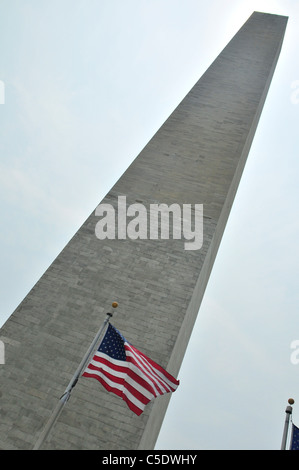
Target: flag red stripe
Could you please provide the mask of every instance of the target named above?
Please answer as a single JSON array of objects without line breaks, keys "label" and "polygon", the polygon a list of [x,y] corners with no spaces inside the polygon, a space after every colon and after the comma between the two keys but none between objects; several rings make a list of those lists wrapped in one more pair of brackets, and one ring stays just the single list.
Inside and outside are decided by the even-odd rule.
[{"label": "flag red stripe", "polygon": [[[137,385],[133,386],[130,382],[128,382],[127,376],[135,383],[140,385],[144,389],[151,393],[155,397],[154,391],[150,385],[143,379],[131,369],[127,366],[122,368],[118,367],[118,371],[122,370],[126,375],[125,377],[118,377],[113,373],[115,368],[109,368],[108,371],[99,366],[93,365],[95,364],[90,363],[87,370],[92,370],[96,372],[99,372],[106,376],[108,379],[126,387],[139,401],[144,402],[144,400],[147,400],[146,404],[150,401],[147,396],[143,394],[141,390],[136,388]],[[112,364],[107,364],[110,366]],[[128,384],[128,388],[126,385]]]},{"label": "flag red stripe", "polygon": [[109,324],[105,337],[102,341],[101,346],[94,356],[92,360],[85,370],[82,376],[94,378],[103,385],[106,390],[115,394],[123,399],[131,410],[139,416],[147,405],[153,398],[175,390],[180,383],[159,365],[138,350],[138,349],[126,342],[125,338],[111,325]]},{"label": "flag red stripe", "polygon": [[136,359],[136,358],[131,356],[127,356],[127,361],[134,365],[145,375],[149,385],[152,390],[154,395],[157,396],[161,394],[163,394],[163,390],[161,390],[160,384],[153,378],[151,373],[146,369],[142,367]]},{"label": "flag red stripe", "polygon": [[179,381],[177,380],[172,376],[164,369],[158,364],[134,347],[135,346],[130,345],[130,347],[135,353],[141,357],[143,357],[150,365],[156,369],[170,382],[175,385],[179,385]]},{"label": "flag red stripe", "polygon": [[[118,377],[113,375],[113,371],[125,374],[142,387],[147,390],[155,396],[156,396],[175,389],[168,386],[169,390],[161,389],[159,385],[160,380],[152,376],[152,371],[148,372],[145,368],[141,372],[145,373],[146,379],[139,375],[140,371],[140,364],[133,358],[129,356],[129,361],[124,363],[124,366],[120,366],[108,359],[95,354],[94,359],[97,365],[90,363],[88,369],[100,372],[111,380],[123,386],[125,382],[125,377]],[[130,390],[132,394],[136,396],[137,399],[143,402],[144,395],[138,390],[131,385],[130,386]],[[102,364],[107,367],[111,374],[101,367]],[[137,369],[137,373],[131,369],[133,364]],[[122,362],[121,360],[116,362]]]},{"label": "flag red stripe", "polygon": [[[141,394],[133,387],[129,384],[125,382],[123,384],[123,389],[119,389],[110,385],[104,378],[95,373],[85,371],[83,376],[93,378],[97,380],[104,386],[106,390],[115,394],[123,399],[127,404],[131,410],[138,415],[142,413],[146,404],[150,402],[150,400]],[[129,397],[124,393],[124,389],[129,391],[136,398],[140,401],[140,407],[139,407],[129,399]],[[115,379],[115,377],[107,373],[104,373],[104,377],[111,378],[111,380],[118,383]]]},{"label": "flag red stripe", "polygon": [[[162,391],[158,390],[161,393],[157,393],[157,390],[153,387],[158,385],[154,379],[146,371],[142,370],[147,378],[142,377],[140,374],[140,368],[138,362],[134,360],[126,361],[128,362],[123,362],[124,366],[120,366],[116,364],[110,360],[100,355],[95,355],[94,359],[100,369],[102,364],[108,368],[116,371],[121,373],[125,373],[142,387],[147,390],[155,396],[165,393],[163,389]],[[90,364],[94,370],[97,366],[94,364]],[[136,367],[134,371],[131,367],[131,363]],[[116,362],[122,362],[121,360]]]},{"label": "flag red stripe", "polygon": [[[126,353],[129,350],[134,356],[127,356],[127,360],[133,363],[140,369],[145,373],[149,380],[153,382],[155,387],[157,387],[158,394],[156,392],[156,396],[175,390],[178,385],[173,383],[173,377],[171,382],[175,385],[175,388],[171,385],[159,375],[155,369],[159,369],[159,373],[164,370],[154,362],[155,361],[150,360],[143,354],[135,348],[133,346],[125,344]],[[150,364],[146,363],[150,361]]]},{"label": "flag red stripe", "polygon": [[103,387],[109,392],[111,392],[115,394],[121,398],[126,402],[128,406],[135,414],[140,415],[143,411],[144,407],[143,409],[139,408],[132,402],[128,399],[126,395],[124,395],[122,391],[121,391],[116,388],[112,387],[100,377],[99,376],[94,374],[90,374],[85,372],[83,375],[86,377],[94,378],[95,379],[102,384]]}]

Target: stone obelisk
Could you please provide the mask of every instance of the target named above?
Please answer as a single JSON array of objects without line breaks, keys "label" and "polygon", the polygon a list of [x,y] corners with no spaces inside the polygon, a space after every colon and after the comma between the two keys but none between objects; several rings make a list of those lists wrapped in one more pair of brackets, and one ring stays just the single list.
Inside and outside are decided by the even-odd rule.
[{"label": "stone obelisk", "polygon": [[[283,16],[254,12],[149,142],[101,202],[114,207],[117,219],[118,201],[125,196],[126,208],[136,204],[143,205],[150,214],[150,205],[203,205],[203,239],[199,249],[185,249],[183,237],[164,239],[149,236],[139,238],[129,237],[124,226],[119,225],[121,237],[98,239],[95,227],[101,218],[93,212],[39,280],[0,330],[0,338],[5,346],[5,364],[0,366],[0,397],[1,402],[0,449],[31,449],[98,329],[113,301],[120,303],[112,322],[132,344],[179,379],[179,370],[210,274],[262,110],[282,45],[287,19]],[[102,388],[96,380],[81,378],[75,388],[69,401],[44,445],[45,449],[150,449],[154,447],[170,396],[159,397],[148,405],[141,416],[134,415],[120,398]],[[131,213],[126,222],[133,220]]]}]

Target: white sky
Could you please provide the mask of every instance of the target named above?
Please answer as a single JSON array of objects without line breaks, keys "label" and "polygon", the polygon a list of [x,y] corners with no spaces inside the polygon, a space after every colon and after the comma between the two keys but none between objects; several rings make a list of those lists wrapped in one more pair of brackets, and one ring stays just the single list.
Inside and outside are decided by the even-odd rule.
[{"label": "white sky", "polygon": [[294,406],[294,422],[299,426],[299,365],[291,364],[291,342],[299,339],[298,300],[298,213],[299,33],[299,2],[295,0],[268,1],[216,0],[61,0],[0,0],[0,78],[5,86],[5,103],[0,105],[0,153],[1,265],[0,325],[6,320],[61,250],[156,131],[254,10],[290,16],[282,51],[260,122],[198,318],[179,376],[181,384],[172,397],[157,444],[156,449],[280,449],[287,399],[291,396],[298,401]]}]

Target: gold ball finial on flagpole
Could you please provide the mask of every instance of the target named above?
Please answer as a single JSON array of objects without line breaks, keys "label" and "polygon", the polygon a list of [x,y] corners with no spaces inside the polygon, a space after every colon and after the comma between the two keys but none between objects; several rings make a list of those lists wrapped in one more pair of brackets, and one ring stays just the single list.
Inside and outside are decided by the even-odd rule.
[{"label": "gold ball finial on flagpole", "polygon": [[293,398],[289,398],[288,401],[289,404],[292,405],[296,402],[295,401]]},{"label": "gold ball finial on flagpole", "polygon": [[117,308],[118,306],[118,302],[112,302],[112,306],[113,308]]}]

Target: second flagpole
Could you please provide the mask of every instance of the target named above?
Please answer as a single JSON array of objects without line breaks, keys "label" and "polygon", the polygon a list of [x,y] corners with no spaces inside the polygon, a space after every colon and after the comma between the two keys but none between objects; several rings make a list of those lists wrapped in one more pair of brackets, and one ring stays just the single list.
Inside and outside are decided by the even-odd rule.
[{"label": "second flagpole", "polygon": [[[55,408],[44,429],[40,435],[33,448],[33,450],[39,450],[42,444],[43,444],[50,432],[58,418],[64,406],[70,397],[72,390],[88,364],[89,360],[97,345],[105,328],[113,315],[112,313],[107,313],[107,317],[102,324],[95,337],[85,354],[82,360],[73,376]],[[115,308],[118,306],[117,302],[113,302],[111,307]]]},{"label": "second flagpole", "polygon": [[292,406],[289,405],[291,405],[295,402],[294,401],[291,397],[288,401],[289,404],[286,408],[285,412],[286,414],[284,428],[281,446],[281,450],[286,450],[286,446],[288,431],[289,427],[290,417],[292,413]]}]

